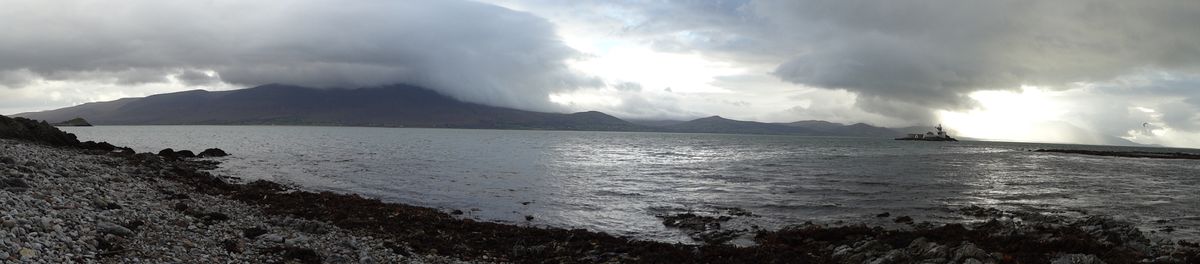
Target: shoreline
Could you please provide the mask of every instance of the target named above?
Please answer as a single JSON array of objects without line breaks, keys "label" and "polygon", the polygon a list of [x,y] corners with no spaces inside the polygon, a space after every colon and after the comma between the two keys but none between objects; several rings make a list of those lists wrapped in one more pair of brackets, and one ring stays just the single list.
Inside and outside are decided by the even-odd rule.
[{"label": "shoreline", "polygon": [[1200,159],[1200,154],[1180,152],[1158,152],[1136,151],[1109,151],[1087,150],[1059,149],[1037,149],[1032,152],[1056,153],[1075,154],[1095,156],[1117,157],[1140,158],[1169,159]]},{"label": "shoreline", "polygon": [[[0,170],[3,174],[3,226],[0,230],[0,261],[85,262],[124,262],[136,259],[153,262],[215,262],[394,263],[516,262],[521,263],[764,263],[861,263],[868,262],[891,263],[1048,263],[1067,260],[1071,263],[1127,263],[1131,262],[1186,263],[1200,261],[1200,245],[1190,242],[1155,239],[1129,223],[1102,216],[1089,216],[1078,219],[976,207],[958,208],[962,214],[979,218],[979,223],[934,225],[898,215],[894,220],[909,227],[894,230],[857,224],[833,226],[802,224],[775,230],[750,231],[756,244],[745,248],[723,244],[688,245],[634,240],[586,230],[520,226],[463,219],[437,209],[385,202],[356,195],[297,190],[265,180],[233,185],[227,177],[203,171],[216,165],[214,161],[148,153],[135,154],[130,150],[96,142],[50,146],[41,143],[1,139]],[[707,233],[718,237],[728,231],[713,227],[713,217],[677,215],[664,217],[664,225]]]}]

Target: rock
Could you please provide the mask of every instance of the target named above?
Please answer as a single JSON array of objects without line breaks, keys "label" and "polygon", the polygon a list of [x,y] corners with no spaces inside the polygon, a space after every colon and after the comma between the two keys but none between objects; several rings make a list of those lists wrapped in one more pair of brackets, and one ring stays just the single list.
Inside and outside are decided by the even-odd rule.
[{"label": "rock", "polygon": [[321,263],[322,259],[321,255],[312,249],[304,248],[289,248],[285,250],[283,255],[285,259],[290,259],[295,260],[301,263]]},{"label": "rock", "polygon": [[0,157],[0,164],[16,164],[16,160],[10,157]]},{"label": "rock", "polygon": [[283,243],[285,239],[282,235],[276,234],[266,234],[258,237],[258,240],[277,243]]},{"label": "rock", "polygon": [[896,223],[912,223],[913,221],[913,219],[911,217],[907,216],[901,216],[894,219],[895,224]]},{"label": "rock", "polygon": [[228,215],[222,213],[216,212],[209,212],[211,213],[200,214],[200,218],[208,224],[212,224],[217,222],[226,221],[230,219]]},{"label": "rock", "polygon": [[457,209],[451,212],[452,215],[461,215],[465,213],[461,210],[457,210]]},{"label": "rock", "polygon": [[99,198],[93,200],[93,207],[94,205],[97,209],[106,210],[115,210],[123,208],[118,204],[114,202],[105,199]]},{"label": "rock", "polygon": [[173,157],[175,156],[175,152],[174,150],[170,148],[165,148],[167,149],[160,150],[158,153],[159,156],[166,157]]},{"label": "rock", "polygon": [[10,255],[8,251],[4,249],[0,249],[0,261],[7,260],[10,258]]},{"label": "rock", "polygon": [[199,153],[198,156],[202,158],[211,157],[224,157],[229,155],[229,154],[222,150],[218,148],[209,148]]},{"label": "rock", "polygon": [[129,237],[134,235],[133,231],[127,228],[113,223],[107,222],[99,222],[96,229],[99,233],[116,235],[123,237]]},{"label": "rock", "polygon": [[7,188],[32,188],[32,186],[22,179],[18,178],[9,178],[0,180],[0,187]]},{"label": "rock", "polygon": [[702,216],[691,213],[686,213],[682,214],[665,216],[656,216],[663,219],[663,225],[669,227],[701,231],[720,229],[720,223],[730,219],[726,217],[718,218],[706,216]]},{"label": "rock", "polygon": [[141,226],[145,225],[145,222],[140,220],[135,220],[125,223],[127,224],[121,225],[131,230],[132,231],[137,232],[140,228]]},{"label": "rock", "polygon": [[889,212],[886,212],[876,215],[876,217],[883,218],[890,217],[891,214]]},{"label": "rock", "polygon": [[526,221],[530,221],[534,220],[534,216],[530,215],[526,215],[525,218]]},{"label": "rock", "polygon": [[107,252],[103,255],[111,255],[124,250],[125,239],[121,238],[121,237],[109,234],[110,235],[105,235],[97,240],[97,249]]},{"label": "rock", "polygon": [[706,243],[707,244],[721,244],[732,240],[740,236],[742,232],[735,230],[709,230],[707,231],[699,232],[691,234],[690,237],[694,240]]},{"label": "rock", "polygon": [[243,232],[243,237],[250,239],[254,239],[267,233],[268,231],[264,229],[257,227],[251,227],[253,228],[244,229]]},{"label": "rock", "polygon": [[1103,264],[1106,263],[1094,255],[1080,254],[1065,254],[1059,256],[1050,262],[1053,264]]},{"label": "rock", "polygon": [[21,248],[18,252],[20,257],[23,259],[31,258],[36,256],[37,252],[32,249],[28,248]]},{"label": "rock", "polygon": [[177,151],[173,154],[177,157],[182,158],[195,158],[196,156],[192,151],[188,150],[179,150],[181,151]]},{"label": "rock", "polygon": [[963,242],[961,245],[953,250],[953,261],[962,261],[968,259],[985,259],[991,257],[988,253],[969,242]]},{"label": "rock", "polygon": [[227,239],[222,242],[222,247],[227,251],[234,253],[243,253],[245,250],[245,246],[246,246],[244,241],[240,239]]}]

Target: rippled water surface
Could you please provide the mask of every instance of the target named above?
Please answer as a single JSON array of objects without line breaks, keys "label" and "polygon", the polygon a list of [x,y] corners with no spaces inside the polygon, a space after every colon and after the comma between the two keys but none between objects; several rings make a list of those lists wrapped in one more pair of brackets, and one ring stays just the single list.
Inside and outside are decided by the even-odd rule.
[{"label": "rippled water surface", "polygon": [[875,214],[909,215],[919,221],[950,222],[964,220],[952,210],[967,205],[1072,213],[1108,214],[1140,223],[1147,230],[1175,227],[1174,236],[1195,239],[1200,223],[1200,161],[1104,157],[1028,152],[1038,148],[1129,149],[1112,147],[982,142],[917,142],[883,139],[701,134],[316,127],[186,126],[104,126],[66,129],[84,140],[106,141],[135,148],[138,152],[154,152],[167,147],[197,151],[216,146],[235,155],[224,159],[220,173],[245,179],[266,179],[294,183],[311,189],[358,193],[391,201],[465,211],[477,219],[525,224],[524,215],[535,215],[534,225],[583,228],[648,239],[689,242],[681,231],[664,228],[655,215],[688,211],[715,211],[730,207],[747,209],[757,216],[736,218],[732,225],[774,228],[789,224],[844,221],[884,224]]}]

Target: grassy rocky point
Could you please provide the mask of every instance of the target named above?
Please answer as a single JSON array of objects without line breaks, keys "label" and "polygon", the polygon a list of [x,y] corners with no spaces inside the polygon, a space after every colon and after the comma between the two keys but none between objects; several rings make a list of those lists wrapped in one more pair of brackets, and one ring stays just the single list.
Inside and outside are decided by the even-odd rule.
[{"label": "grassy rocky point", "polygon": [[[753,213],[733,208],[719,214],[685,213],[659,216],[665,226],[682,230],[703,243],[692,245],[635,240],[587,230],[537,227],[476,221],[437,209],[386,202],[353,194],[307,191],[263,180],[239,184],[233,178],[209,173],[218,162],[203,158],[226,155],[215,148],[198,153],[165,149],[157,154],[143,153],[105,143],[82,142],[44,122],[0,116],[0,136],[4,150],[0,154],[3,224],[0,228],[0,262],[19,261],[125,262],[135,259],[157,262],[215,260],[226,262],[366,263],[373,262],[664,263],[1200,263],[1200,245],[1185,241],[1175,241],[1141,232],[1133,224],[1103,216],[1070,217],[978,207],[959,208],[962,214],[978,219],[969,223],[933,224],[902,216],[893,219],[902,226],[889,228],[859,224],[827,225],[807,223],[774,230],[724,230],[719,224],[733,217],[746,217]],[[735,246],[724,242],[739,236],[749,236],[755,243],[751,246]],[[61,200],[80,200],[79,204],[64,206]],[[77,182],[94,188],[71,187]]]}]

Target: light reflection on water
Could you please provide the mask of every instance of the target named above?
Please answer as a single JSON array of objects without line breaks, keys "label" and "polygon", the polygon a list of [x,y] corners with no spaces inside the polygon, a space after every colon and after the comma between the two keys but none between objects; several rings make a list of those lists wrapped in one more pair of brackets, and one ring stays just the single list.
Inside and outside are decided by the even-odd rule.
[{"label": "light reflection on water", "polygon": [[235,155],[226,159],[218,172],[247,179],[268,179],[295,183],[312,189],[359,193],[397,202],[468,211],[474,218],[523,224],[525,214],[537,217],[532,224],[583,228],[642,238],[689,242],[684,233],[664,228],[654,215],[689,210],[702,211],[725,207],[744,208],[759,216],[733,219],[733,227],[757,225],[769,228],[798,223],[843,221],[891,224],[873,215],[884,212],[938,222],[966,220],[951,210],[962,206],[974,205],[1068,213],[1079,211],[1113,215],[1142,223],[1145,229],[1177,228],[1173,236],[1194,239],[1200,226],[1199,167],[1195,161],[1118,158],[1027,152],[1037,148],[1115,148],[1109,147],[979,142],[912,142],[881,139],[695,134],[306,127],[154,126],[66,128],[86,140],[101,140],[151,153],[167,147],[197,150],[217,146]]}]

